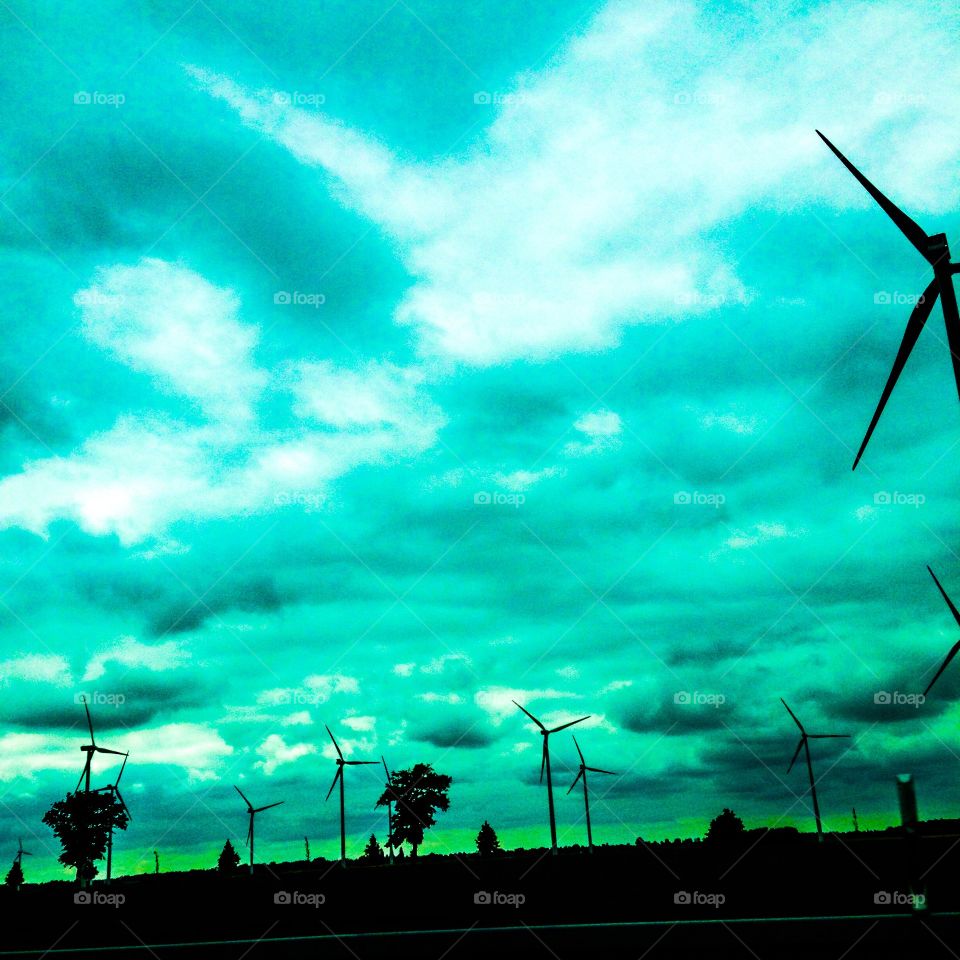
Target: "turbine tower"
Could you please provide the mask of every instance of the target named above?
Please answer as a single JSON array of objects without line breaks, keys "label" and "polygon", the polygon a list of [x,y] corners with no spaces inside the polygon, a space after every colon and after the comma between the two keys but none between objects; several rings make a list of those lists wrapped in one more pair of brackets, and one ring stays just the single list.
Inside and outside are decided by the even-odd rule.
[{"label": "turbine tower", "polygon": [[[118,789],[118,785],[124,771],[128,757],[128,753],[124,755],[124,759],[118,774],[114,782],[94,791],[96,793],[105,792],[109,793],[114,802],[119,801],[128,818],[132,819],[130,812]],[[111,817],[107,841],[106,885],[111,883],[112,870],[113,825]]]},{"label": "turbine tower", "polygon": [[783,699],[780,698],[785,708],[793,719],[800,731],[800,739],[787,771],[789,773],[796,761],[802,748],[805,752],[805,756],[808,771],[811,795],[817,830],[818,841],[822,843],[823,837],[821,815],[816,791],[816,787],[808,741],[812,739],[819,739],[850,738],[849,734],[808,734],[799,720]]},{"label": "turbine tower", "polygon": [[881,397],[853,465],[854,470],[861,458],[894,387],[936,301],[940,297],[957,390],[960,396],[960,317],[952,275],[960,271],[960,264],[952,264],[946,234],[940,233],[928,236],[922,228],[894,204],[871,183],[820,131],[815,131],[822,140],[867,191],[931,267],[934,277],[916,303],[908,320],[902,341]]},{"label": "turbine tower", "polygon": [[96,744],[90,710],[85,696],[81,694],[80,699],[84,706],[90,734],[90,744],[84,744],[80,748],[86,755],[83,771],[77,785],[76,791],[79,791],[82,782],[84,785],[84,791],[90,793],[91,768],[93,755],[97,753],[126,756],[122,751],[113,750],[101,747]]},{"label": "turbine tower", "polygon": [[392,776],[382,755],[381,759],[384,769],[386,777],[386,781],[388,821],[388,826],[387,843],[389,860],[390,864],[394,864],[394,850],[392,842],[392,817],[393,813],[392,796]]},{"label": "turbine tower", "polygon": [[329,727],[324,725],[337,753],[336,761],[337,771],[326,796],[325,800],[328,800],[339,780],[340,822],[341,851],[340,860],[342,866],[346,867],[345,816],[344,781],[343,770],[346,765],[375,765],[375,761],[349,761],[345,760],[338,744]]},{"label": "turbine tower", "polygon": [[[960,641],[957,641],[952,647],[934,676],[924,691],[923,697],[925,697],[941,675],[960,650]],[[960,613],[949,597],[930,567],[927,568],[949,608],[957,624],[960,625]]]},{"label": "turbine tower", "polygon": [[254,864],[255,818],[256,814],[280,805],[286,801],[280,801],[257,808],[253,808],[249,801],[240,789],[236,785],[235,788],[242,798],[247,806],[249,818],[248,830],[246,842],[249,848],[249,869],[253,874]]},{"label": "turbine tower", "polygon": [[583,754],[574,735],[573,740],[577,750],[580,760],[578,773],[567,792],[568,796],[582,777],[588,845],[588,852],[592,853],[593,849],[592,833],[590,816],[587,772],[611,775],[616,775],[614,772],[602,769],[587,766]]},{"label": "turbine tower", "polygon": [[22,843],[22,838],[18,838],[18,851],[13,861],[22,866],[22,858],[24,855],[31,856],[31,852],[24,850]]},{"label": "turbine tower", "polygon": [[551,853],[557,855],[557,846],[556,823],[549,752],[549,736],[555,733],[588,719],[588,715],[553,728],[548,729],[534,716],[516,701],[511,701],[534,722],[539,729],[542,738],[542,752],[540,782],[543,782],[544,769],[546,770],[549,818],[551,838]]}]

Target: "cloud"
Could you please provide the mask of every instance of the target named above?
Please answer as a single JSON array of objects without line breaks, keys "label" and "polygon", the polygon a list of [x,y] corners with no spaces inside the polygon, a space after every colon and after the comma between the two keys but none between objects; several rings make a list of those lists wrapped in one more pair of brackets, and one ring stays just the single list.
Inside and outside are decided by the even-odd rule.
[{"label": "cloud", "polygon": [[562,476],[565,471],[560,467],[547,467],[537,471],[523,470],[518,470],[508,473],[496,472],[491,477],[492,482],[506,489],[516,492],[524,492],[546,479]]},{"label": "cloud", "polygon": [[281,736],[276,734],[271,734],[257,747],[256,751],[263,759],[255,762],[254,766],[262,769],[267,776],[272,775],[279,766],[295,762],[303,757],[317,752],[316,746],[308,743],[300,743],[287,745]]},{"label": "cloud", "polygon": [[134,369],[153,375],[158,385],[195,400],[209,417],[220,420],[249,420],[253,415],[252,406],[266,383],[267,374],[255,366],[252,354],[258,338],[256,329],[237,320],[240,302],[232,291],[215,287],[194,271],[158,259],[146,258],[134,266],[120,265],[99,268],[90,287],[79,291],[73,300],[81,309],[82,329],[86,337]]},{"label": "cloud", "polygon": [[339,674],[311,675],[305,678],[302,685],[297,687],[273,688],[259,692],[256,702],[261,705],[274,706],[287,704],[304,705],[316,705],[326,703],[336,694],[359,694],[359,683],[355,677]]},{"label": "cloud", "polygon": [[[243,123],[274,140],[304,164],[321,168],[338,196],[399,240],[401,256],[416,279],[396,309],[395,320],[416,328],[423,351],[479,366],[518,358],[543,359],[568,351],[593,351],[615,345],[627,325],[661,322],[749,302],[752,294],[738,275],[739,259],[718,249],[713,234],[753,207],[788,210],[805,201],[813,188],[837,208],[866,207],[871,201],[842,177],[812,131],[827,118],[831,132],[856,154],[873,144],[877,182],[896,184],[902,201],[928,209],[946,202],[952,160],[930,132],[957,128],[960,108],[947,92],[960,82],[960,65],[945,66],[926,52],[951,44],[946,25],[916,30],[916,8],[907,2],[855,7],[831,3],[777,22],[746,22],[732,15],[721,24],[706,4],[658,2],[641,6],[625,1],[608,3],[546,70],[521,76],[502,103],[488,107],[492,120],[479,144],[464,156],[432,162],[404,162],[384,144],[311,111],[277,103],[271,91],[250,92],[231,78],[197,68],[189,70],[200,87],[230,106]],[[783,60],[784,48],[802,48],[804,55]],[[817,179],[829,166],[833,177],[822,185]]]},{"label": "cloud", "polygon": [[[218,288],[183,266],[147,259],[133,266],[102,267],[93,286],[78,293],[87,337],[135,370],[152,375],[159,385],[195,401],[208,417],[201,425],[160,412],[125,413],[108,429],[92,434],[71,454],[28,461],[20,472],[0,479],[0,528],[16,525],[44,536],[53,521],[68,518],[92,535],[116,534],[125,546],[156,536],[161,545],[177,544],[164,533],[177,520],[226,518],[289,507],[316,509],[324,502],[331,483],[362,464],[382,464],[429,449],[445,421],[438,408],[421,392],[422,372],[372,361],[355,369],[339,368],[328,361],[292,361],[269,384],[273,401],[293,393],[286,426],[267,428],[257,416],[254,403],[267,386],[267,376],[252,363],[256,329],[236,319],[241,304],[231,291]],[[168,551],[163,546],[147,552],[151,558]]]},{"label": "cloud", "polygon": [[7,683],[12,680],[20,680],[64,686],[72,683],[72,676],[68,660],[62,656],[53,654],[28,654],[0,662],[0,683]]},{"label": "cloud", "polygon": [[600,410],[595,412],[584,414],[574,422],[573,427],[587,438],[586,441],[578,440],[567,443],[564,448],[565,455],[574,457],[587,455],[618,447],[620,442],[619,437],[622,431],[622,421],[618,414],[609,410]]},{"label": "cloud", "polygon": [[111,647],[89,659],[82,681],[93,681],[103,676],[109,663],[114,662],[129,668],[143,668],[153,671],[165,671],[181,666],[189,660],[190,655],[176,640],[154,645],[141,643],[132,637],[124,637]]}]

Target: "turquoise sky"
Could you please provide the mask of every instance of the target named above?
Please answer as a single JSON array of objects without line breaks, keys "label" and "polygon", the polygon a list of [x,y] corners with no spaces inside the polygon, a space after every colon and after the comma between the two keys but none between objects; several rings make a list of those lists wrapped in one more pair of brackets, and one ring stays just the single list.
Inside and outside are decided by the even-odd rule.
[{"label": "turquoise sky", "polygon": [[[946,673],[925,705],[878,706],[874,694],[921,691],[957,633],[924,565],[960,594],[956,465],[960,418],[938,306],[856,474],[849,471],[913,303],[928,281],[926,265],[813,134],[818,126],[928,231],[956,235],[960,65],[956,10],[936,3],[377,2],[264,4],[213,0],[71,5],[10,0],[0,6],[0,208],[3,347],[0,366],[0,853],[24,836],[28,878],[62,875],[42,813],[77,782],[85,692],[104,746],[131,751],[122,786],[135,820],[116,846],[119,871],[152,870],[155,847],[166,867],[210,865],[226,836],[242,844],[247,822],[233,783],[258,804],[287,801],[258,822],[258,855],[268,860],[337,853],[337,808],[322,799],[335,768],[323,723],[337,731],[348,755],[401,767],[422,761],[453,777],[452,804],[426,849],[465,850],[486,818],[507,845],[547,843],[545,791],[537,785],[539,739],[512,699],[554,724],[589,713],[577,736],[591,764],[621,772],[595,784],[592,809],[598,842],[695,835],[726,805],[748,823],[813,826],[800,768],[786,775],[796,731],[777,698],[784,695],[811,730],[855,734],[814,746],[827,826],[893,821],[896,773],[914,772],[922,816],[957,814],[957,669]],[[383,827],[377,767],[354,768],[347,779],[349,852]],[[553,740],[561,843],[584,840],[580,795],[563,796],[577,758],[566,732]]]}]

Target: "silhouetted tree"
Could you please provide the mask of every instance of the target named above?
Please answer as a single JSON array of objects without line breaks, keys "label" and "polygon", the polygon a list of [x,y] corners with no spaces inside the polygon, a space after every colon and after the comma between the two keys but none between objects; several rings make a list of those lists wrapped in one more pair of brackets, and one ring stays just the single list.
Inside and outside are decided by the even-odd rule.
[{"label": "silhouetted tree", "polygon": [[6,885],[11,886],[18,890],[25,881],[20,861],[14,860],[10,870],[5,877],[5,881]]},{"label": "silhouetted tree", "polygon": [[240,857],[234,848],[230,840],[227,839],[218,859],[217,866],[217,870],[222,873],[227,874],[235,872],[240,864]]},{"label": "silhouetted tree", "polygon": [[371,834],[368,842],[361,856],[361,860],[368,863],[377,863],[385,861],[386,857],[381,847],[374,834]]},{"label": "silhouetted tree", "polygon": [[419,763],[407,770],[399,770],[392,773],[387,787],[377,802],[376,806],[385,806],[392,801],[394,805],[389,843],[396,848],[405,842],[411,844],[411,856],[416,858],[419,845],[423,843],[424,831],[434,825],[436,811],[445,812],[449,807],[448,793],[452,780],[451,776],[436,773],[431,765]]},{"label": "silhouetted tree", "polygon": [[125,830],[128,823],[128,816],[122,804],[109,792],[91,792],[69,793],[64,800],[55,802],[41,820],[52,829],[63,847],[58,859],[64,865],[75,868],[81,886],[87,885],[98,873],[96,862],[104,857],[111,826],[115,830]]},{"label": "silhouetted tree", "polygon": [[481,826],[476,839],[476,843],[477,849],[481,856],[486,856],[496,853],[501,852],[501,848],[499,840],[495,831],[486,819]]},{"label": "silhouetted tree", "polygon": [[711,821],[705,839],[710,842],[727,842],[742,838],[744,831],[744,825],[741,819],[729,808],[724,808],[722,812]]}]

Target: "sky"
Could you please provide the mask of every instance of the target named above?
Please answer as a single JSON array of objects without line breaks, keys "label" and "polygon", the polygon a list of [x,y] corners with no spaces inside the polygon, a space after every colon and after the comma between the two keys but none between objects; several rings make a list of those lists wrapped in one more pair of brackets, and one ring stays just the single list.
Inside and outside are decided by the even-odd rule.
[{"label": "sky", "polygon": [[[957,813],[958,670],[945,672],[925,704],[916,702],[958,630],[924,566],[960,595],[957,461],[960,417],[938,305],[856,473],[850,467],[929,268],[814,134],[818,127],[930,233],[953,230],[958,211],[960,43],[955,9],[935,2],[715,3],[388,0],[275,5],[215,0],[70,5],[3,0],[0,76],[0,282],[6,298],[0,364],[0,846],[11,858],[23,836],[28,880],[66,876],[41,814],[77,783],[87,696],[101,744],[131,754],[121,786],[134,820],[115,845],[116,872],[182,868],[212,865],[226,837],[242,846],[247,821],[235,784],[257,805],[286,801],[258,821],[257,856],[269,860],[338,855],[338,808],[323,798],[335,770],[328,724],[349,758],[430,764],[453,778],[450,809],[428,835],[424,851],[467,851],[485,818],[508,846],[549,843],[537,732],[511,700],[553,725],[590,715],[575,731],[589,763],[618,773],[592,781],[591,814],[597,843],[699,835],[729,805],[748,825],[814,826],[802,768],[786,773],[798,732],[778,699],[784,697],[810,731],[853,735],[812,744],[827,828],[896,823],[895,775],[914,773],[922,817]],[[358,855],[371,831],[385,839],[381,768],[348,770],[348,853]],[[561,845],[586,839],[571,730],[551,739]],[[117,765],[95,760],[94,784],[110,783]]]}]

